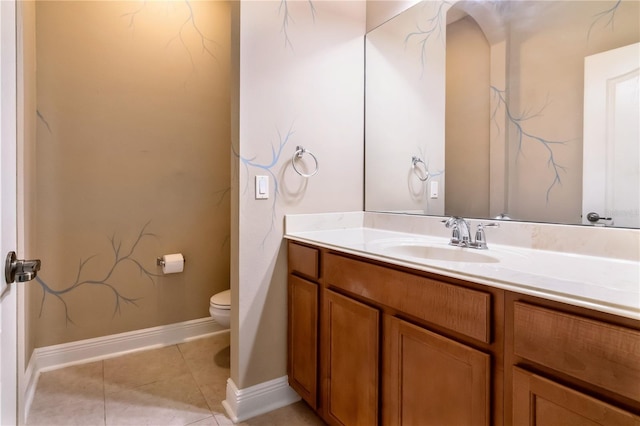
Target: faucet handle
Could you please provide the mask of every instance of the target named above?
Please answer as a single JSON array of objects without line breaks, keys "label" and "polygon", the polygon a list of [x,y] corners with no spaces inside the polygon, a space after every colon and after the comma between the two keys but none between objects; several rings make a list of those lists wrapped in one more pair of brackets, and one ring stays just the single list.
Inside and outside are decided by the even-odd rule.
[{"label": "faucet handle", "polygon": [[459,245],[461,240],[458,219],[460,218],[454,217],[449,217],[449,218],[441,221],[441,223],[444,223],[446,228],[451,228],[452,232],[450,242],[451,245]]},{"label": "faucet handle", "polygon": [[441,223],[445,224],[445,226],[446,228],[457,227],[457,217],[456,217],[453,216],[446,219],[441,220]]},{"label": "faucet handle", "polygon": [[499,227],[499,223],[480,223],[477,225],[477,229],[475,237],[474,247],[478,249],[487,249],[486,238],[484,228],[489,227]]}]

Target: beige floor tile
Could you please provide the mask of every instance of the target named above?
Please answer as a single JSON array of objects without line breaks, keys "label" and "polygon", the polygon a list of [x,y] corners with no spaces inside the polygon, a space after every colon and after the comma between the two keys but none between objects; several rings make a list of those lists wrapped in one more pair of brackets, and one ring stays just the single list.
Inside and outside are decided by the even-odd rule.
[{"label": "beige floor tile", "polygon": [[222,401],[226,398],[226,378],[225,381],[214,381],[207,385],[200,385],[201,391],[212,413],[216,414],[219,413],[226,413],[222,405]]},{"label": "beige floor tile", "polygon": [[214,416],[211,416],[205,419],[192,423],[186,426],[219,426],[219,425]]},{"label": "beige floor tile", "polygon": [[28,419],[28,425],[163,425],[228,426],[319,426],[324,424],[306,404],[300,402],[235,425],[230,420],[221,404],[226,396],[226,383],[229,376],[229,333],[218,335],[160,349],[135,353],[104,361],[71,367],[42,374],[38,386]]},{"label": "beige floor tile", "polygon": [[27,425],[104,425],[105,410],[104,405],[103,362],[95,362],[43,373],[39,379],[37,388],[27,420]]},{"label": "beige floor tile", "polygon": [[[228,334],[219,337],[209,338],[178,345],[187,365],[192,372],[206,373],[208,375],[212,375],[215,380],[222,376],[224,382],[229,377],[230,365],[230,350]],[[210,377],[204,378],[208,381]]]},{"label": "beige floor tile", "polygon": [[220,413],[216,414],[214,414],[214,418],[215,418],[219,426],[248,426],[248,424],[244,422],[239,423],[235,424],[224,414]]},{"label": "beige floor tile", "polygon": [[227,331],[222,333],[184,343],[178,345],[179,349],[187,361],[192,360],[209,360],[213,359],[214,364],[222,368],[229,368],[229,357],[230,335]]},{"label": "beige floor tile", "polygon": [[247,420],[243,422],[235,424],[224,414],[214,414],[219,426],[322,426],[326,425],[311,409],[307,404],[301,401],[273,411]]},{"label": "beige floor tile", "polygon": [[291,426],[321,426],[325,424],[311,409],[306,403],[301,401],[257,417],[249,419],[245,422],[248,426],[278,426],[282,425]]},{"label": "beige floor tile", "polygon": [[33,407],[30,413],[26,424],[30,426],[70,426],[74,425],[81,426],[105,426],[104,407],[104,401],[98,401],[91,399],[78,396],[68,402],[44,409],[40,407]]},{"label": "beige floor tile", "polygon": [[191,374],[187,373],[180,376],[158,381],[132,389],[128,389],[105,395],[106,425],[185,425],[208,418],[212,415],[202,394]]},{"label": "beige floor tile", "polygon": [[221,336],[215,336],[179,345],[179,349],[183,353],[186,363],[194,378],[200,387],[205,398],[212,412],[217,413],[225,413],[221,404],[226,396],[226,382],[230,375],[229,364],[229,339],[228,332]]},{"label": "beige floor tile", "polygon": [[189,371],[182,355],[176,345],[133,353],[110,359],[104,360],[104,370],[105,390],[106,394],[134,388],[183,375]]}]

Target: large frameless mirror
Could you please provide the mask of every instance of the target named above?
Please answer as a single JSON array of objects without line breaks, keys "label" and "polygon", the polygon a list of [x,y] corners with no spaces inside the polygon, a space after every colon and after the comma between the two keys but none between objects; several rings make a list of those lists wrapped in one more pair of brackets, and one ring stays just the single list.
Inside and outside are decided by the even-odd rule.
[{"label": "large frameless mirror", "polygon": [[422,1],[366,34],[366,143],[365,210],[375,211],[484,218],[504,217],[524,221],[597,225],[638,228],[640,224],[640,137],[639,132],[640,2],[631,0],[603,1]]}]

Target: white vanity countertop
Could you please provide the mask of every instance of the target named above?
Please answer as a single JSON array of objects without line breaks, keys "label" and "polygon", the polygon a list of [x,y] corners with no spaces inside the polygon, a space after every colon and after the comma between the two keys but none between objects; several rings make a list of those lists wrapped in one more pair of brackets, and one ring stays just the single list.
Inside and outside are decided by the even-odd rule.
[{"label": "white vanity countertop", "polygon": [[[496,244],[492,244],[489,237],[488,250],[450,247],[447,238],[356,226],[312,231],[294,230],[285,234],[285,238],[410,268],[465,280],[596,310],[634,319],[640,319],[640,262],[613,258],[582,255]],[[439,260],[402,248],[414,249],[422,247],[433,247],[440,253],[450,254],[454,251],[466,251],[461,256],[489,256],[489,262]]]}]

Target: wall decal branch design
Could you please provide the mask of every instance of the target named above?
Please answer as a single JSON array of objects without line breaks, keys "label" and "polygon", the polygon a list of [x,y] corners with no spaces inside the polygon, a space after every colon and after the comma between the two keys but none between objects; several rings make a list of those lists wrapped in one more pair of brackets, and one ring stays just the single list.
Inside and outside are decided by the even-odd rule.
[{"label": "wall decal branch design", "polygon": [[[214,39],[206,36],[200,26],[198,25],[191,1],[185,0],[182,2],[186,7],[186,18],[183,20],[174,36],[168,40],[165,47],[169,47],[173,42],[178,41],[185,51],[192,66],[192,72],[195,72],[195,62],[193,54],[185,39],[185,32],[189,29],[193,30],[197,36],[201,50],[201,53],[209,56],[218,63],[218,59],[213,51],[220,46]],[[129,18],[129,28],[135,31],[135,22],[139,15],[144,10],[147,5],[147,1],[144,1],[142,5],[133,12],[122,14],[121,17],[125,18]]]},{"label": "wall decal branch design", "polygon": [[121,17],[128,17],[129,19],[129,23],[128,27],[134,29],[135,29],[135,21],[137,16],[144,10],[147,5],[147,0],[144,0],[136,10],[132,12],[126,13],[121,15]]},{"label": "wall decal branch design", "polygon": [[[290,39],[288,31],[289,29],[289,24],[295,22],[292,17],[289,8],[289,0],[280,0],[280,4],[278,8],[278,15],[281,15],[281,23],[280,30],[284,37],[284,48],[289,47],[293,52],[293,45]],[[314,24],[317,12],[313,0],[307,0],[307,1]]]},{"label": "wall decal branch design", "polygon": [[568,141],[554,140],[550,140],[528,132],[524,129],[523,124],[526,121],[539,116],[544,109],[548,104],[548,102],[535,113],[527,112],[517,115],[512,112],[507,99],[506,91],[502,91],[491,85],[490,87],[493,99],[495,105],[491,114],[491,121],[500,129],[496,116],[500,107],[503,107],[507,118],[508,124],[514,127],[516,131],[517,155],[523,155],[523,142],[526,140],[537,142],[542,145],[547,152],[547,166],[553,171],[553,179],[546,192],[546,201],[548,204],[550,191],[557,185],[561,185],[560,171],[566,172],[566,168],[558,163],[555,158],[555,154],[553,150],[553,146],[558,145],[564,145]]},{"label": "wall decal branch design", "polygon": [[40,273],[35,279],[43,290],[43,294],[40,305],[40,317],[42,314],[45,303],[49,295],[59,300],[64,307],[66,324],[74,324],[69,312],[69,306],[64,296],[82,287],[92,286],[99,288],[107,289],[113,298],[114,302],[113,316],[121,313],[121,305],[126,304],[138,306],[136,302],[141,298],[126,297],[119,289],[118,283],[114,282],[113,276],[116,270],[125,263],[130,263],[136,266],[141,276],[146,277],[155,286],[154,278],[159,276],[143,266],[141,262],[135,258],[135,251],[142,240],[149,237],[158,237],[154,234],[146,230],[150,222],[147,222],[140,231],[137,237],[128,249],[124,249],[122,240],[118,240],[114,233],[109,239],[113,256],[113,263],[101,276],[94,278],[85,277],[85,267],[98,255],[92,255],[85,259],[80,260],[76,277],[70,285],[61,289],[56,289],[45,281]]},{"label": "wall decal branch design", "polygon": [[[232,153],[238,158],[245,168],[248,173],[251,168],[260,170],[269,174],[274,181],[273,189],[271,225],[261,244],[265,243],[269,235],[275,228],[277,217],[277,211],[276,206],[279,193],[279,182],[276,174],[274,171],[275,166],[279,163],[283,153],[284,148],[294,133],[292,125],[284,136],[278,129],[277,132],[279,140],[277,146],[271,145],[271,159],[266,162],[261,162],[257,161],[256,156],[252,157],[244,157],[240,155],[232,144]],[[250,183],[248,179],[244,189],[244,193],[248,192]]]},{"label": "wall decal branch design", "polygon": [[219,207],[221,206],[224,199],[230,193],[231,189],[231,187],[226,187],[226,188],[214,191],[212,195],[213,195],[219,198],[218,199],[215,206]]},{"label": "wall decal branch design", "polygon": [[49,134],[52,134],[52,130],[50,125],[49,123],[41,112],[40,110],[36,109],[36,113],[37,117],[46,127]]},{"label": "wall decal branch design", "polygon": [[621,5],[622,0],[616,0],[614,5],[607,9],[594,15],[594,19],[590,26],[588,30],[587,36],[587,40],[589,40],[591,33],[594,28],[599,23],[603,23],[602,28],[610,27],[613,32],[614,28],[615,16]]},{"label": "wall decal branch design", "polygon": [[168,47],[174,40],[178,39],[188,54],[191,62],[195,68],[195,65],[192,54],[184,39],[184,32],[186,27],[191,27],[197,34],[200,42],[202,54],[207,54],[217,62],[217,59],[210,45],[214,45],[215,47],[219,47],[219,44],[212,39],[205,36],[204,34],[197,24],[195,18],[194,12],[190,1],[186,0],[184,1],[188,9],[188,16],[183,22],[178,32],[167,44]]},{"label": "wall decal branch design", "polygon": [[441,0],[435,13],[426,19],[423,25],[416,23],[417,30],[410,33],[404,38],[405,49],[411,40],[417,39],[417,43],[420,47],[421,78],[423,76],[427,58],[427,47],[428,43],[433,37],[442,39],[443,27],[446,27],[446,14],[443,8],[451,3]]}]

